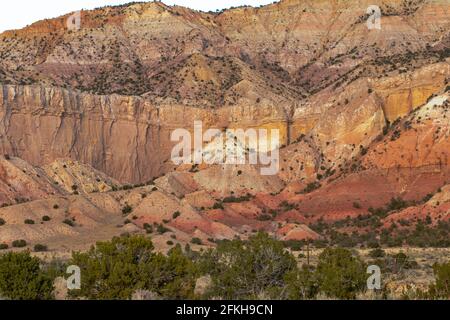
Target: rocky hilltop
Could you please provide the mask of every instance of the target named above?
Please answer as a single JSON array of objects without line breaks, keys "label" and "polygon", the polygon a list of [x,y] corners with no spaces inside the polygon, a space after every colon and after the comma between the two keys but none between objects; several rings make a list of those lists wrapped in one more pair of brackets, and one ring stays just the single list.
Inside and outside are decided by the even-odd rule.
[{"label": "rocky hilltop", "polygon": [[[23,29],[4,32],[0,37],[0,153],[5,155],[2,164],[0,199],[7,207],[0,215],[8,220],[16,208],[27,211],[23,203],[49,197],[63,198],[73,206],[80,202],[79,211],[60,211],[57,220],[66,217],[85,219],[86,202],[95,203],[95,219],[106,238],[119,231],[113,228],[123,218],[128,220],[124,227],[137,232],[165,224],[183,240],[193,236],[205,241],[243,236],[262,228],[285,240],[321,239],[322,235],[308,228],[316,223],[362,216],[400,197],[408,203],[390,216],[383,216],[378,228],[391,226],[397,220],[416,220],[430,210],[432,222],[449,220],[447,200],[437,205],[435,199],[445,199],[450,179],[449,147],[450,33],[450,3],[439,0],[411,0],[377,1],[382,13],[381,29],[368,29],[366,11],[373,1],[357,0],[325,1],[283,0],[260,8],[243,7],[217,12],[200,12],[159,2],[142,2],[81,12],[81,29],[68,28],[67,21],[71,14],[54,19],[37,22]],[[195,120],[201,120],[206,128],[264,128],[281,130],[280,171],[276,176],[262,177],[256,166],[175,166],[170,159],[173,146],[170,136],[174,129],[184,128],[192,132]],[[48,233],[60,237],[65,227]],[[167,234],[163,231],[160,244],[166,244]],[[9,241],[17,235],[11,234],[0,241]],[[47,210],[49,203],[35,207]]]}]

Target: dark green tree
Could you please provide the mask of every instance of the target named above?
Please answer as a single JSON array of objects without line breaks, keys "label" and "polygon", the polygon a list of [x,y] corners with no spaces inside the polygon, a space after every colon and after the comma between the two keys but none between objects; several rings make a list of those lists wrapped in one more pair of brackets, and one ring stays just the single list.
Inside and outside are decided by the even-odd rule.
[{"label": "dark green tree", "polygon": [[287,294],[286,298],[292,300],[307,300],[315,298],[319,292],[319,287],[320,287],[315,270],[311,267],[304,265],[301,269],[292,271],[286,275],[285,279],[287,286],[286,292]]},{"label": "dark green tree", "polygon": [[159,253],[153,256],[150,263],[142,266],[143,272],[144,285],[143,288],[157,293],[161,296],[170,299],[190,299],[194,298],[194,291],[196,280],[198,276],[198,269],[196,263],[185,254],[183,252],[179,244],[168,252],[167,256]]},{"label": "dark green tree", "polygon": [[211,297],[220,297],[226,299],[249,299],[256,298],[261,294],[265,294],[275,298],[279,298],[282,290],[285,286],[285,277],[287,273],[296,269],[296,263],[295,259],[284,247],[282,243],[273,239],[268,235],[264,233],[258,233],[247,241],[237,240],[221,242],[215,250],[210,250],[203,258],[203,264],[204,272],[210,273],[213,283],[210,294]]},{"label": "dark green tree", "polygon": [[359,257],[353,255],[352,252],[346,249],[338,248],[327,248],[320,254],[316,272],[320,287],[320,291],[330,297],[341,299],[355,299],[357,294],[365,289],[367,280],[366,267],[365,265]]},{"label": "dark green tree", "polygon": [[14,253],[10,252],[0,256],[0,295],[13,300],[47,300],[53,298],[53,279],[40,268],[40,259],[33,257],[31,257],[29,252]]},{"label": "dark green tree", "polygon": [[71,291],[71,295],[85,297],[91,299],[130,299],[134,291],[143,286],[141,272],[144,265],[149,264],[154,254],[153,251],[154,247],[151,241],[143,237],[117,237],[109,242],[100,242],[85,253],[74,253],[69,265],[78,265],[81,269],[81,290],[77,290]]},{"label": "dark green tree", "polygon": [[180,246],[176,246],[165,255],[154,252],[151,240],[141,236],[128,236],[113,239],[109,242],[101,242],[85,253],[74,253],[72,260],[69,264],[79,266],[81,270],[81,290],[75,290],[70,293],[75,296],[101,300],[108,299],[130,299],[135,291],[140,290],[150,291],[168,299],[184,299],[193,298],[193,294],[197,277],[196,263],[183,252]]},{"label": "dark green tree", "polygon": [[442,264],[435,264],[433,267],[435,278],[435,283],[430,286],[429,293],[429,297],[436,299],[450,299],[450,261]]}]

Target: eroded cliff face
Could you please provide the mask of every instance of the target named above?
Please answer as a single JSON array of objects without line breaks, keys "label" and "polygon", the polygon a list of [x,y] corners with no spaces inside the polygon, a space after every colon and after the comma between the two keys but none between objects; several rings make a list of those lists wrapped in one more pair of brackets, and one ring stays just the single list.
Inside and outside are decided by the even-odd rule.
[{"label": "eroded cliff face", "polygon": [[445,90],[450,76],[450,65],[446,62],[426,66],[405,74],[389,76],[380,79],[376,78],[361,78],[337,90],[326,89],[306,99],[300,105],[296,107],[289,128],[291,146],[282,152],[284,158],[282,164],[282,175],[288,183],[299,179],[304,182],[311,182],[316,180],[317,174],[323,177],[339,171],[365,153],[372,144],[383,135],[391,123],[406,116],[413,110],[425,104],[433,95]]},{"label": "eroded cliff face", "polygon": [[123,182],[136,183],[145,182],[166,172],[171,168],[170,154],[174,144],[171,140],[171,134],[175,129],[184,128],[192,132],[194,128],[194,121],[203,121],[204,128],[280,128],[281,140],[286,141],[287,124],[283,110],[272,106],[237,106],[224,108],[217,111],[176,105],[155,106],[144,98],[113,95],[109,96],[99,96],[53,87],[3,85],[0,94],[0,140],[2,153],[20,157],[34,165],[45,165],[59,158],[71,158],[90,165]]},{"label": "eroded cliff face", "polygon": [[[383,30],[368,30],[366,10],[371,3],[365,0],[308,2],[297,0],[285,0],[260,8],[238,8],[217,14],[197,12],[185,8],[167,6],[162,3],[140,3],[81,12],[81,29],[68,31],[67,16],[36,23],[24,29],[0,34],[0,80],[3,84],[0,93],[0,151],[21,157],[35,165],[45,165],[60,157],[68,157],[90,165],[123,182],[142,183],[173,169],[169,159],[172,146],[170,135],[175,128],[193,129],[194,120],[203,120],[205,128],[264,128],[280,130],[281,145],[288,145],[306,138],[308,147],[306,159],[295,159],[311,168],[300,177],[311,180],[320,171],[332,171],[360,153],[383,131],[384,126],[424,103],[430,95],[443,89],[449,77],[448,48],[450,6],[438,0],[390,1],[381,3]],[[290,172],[285,178],[294,180],[297,174]]]},{"label": "eroded cliff face", "polygon": [[[335,170],[351,158],[356,156],[381,134],[387,125],[425,102],[433,94],[443,89],[450,74],[449,63],[438,63],[410,72],[381,79],[361,78],[336,91],[324,90],[300,102],[278,105],[270,99],[257,102],[243,101],[238,104],[215,109],[172,104],[156,104],[145,97],[112,95],[95,95],[58,87],[3,85],[0,92],[0,152],[20,157],[34,165],[45,165],[59,158],[71,158],[90,165],[125,183],[142,183],[172,170],[173,164],[170,159],[171,151],[175,143],[170,138],[174,129],[185,128],[193,134],[194,121],[202,121],[204,129],[213,128],[224,129],[243,128],[278,129],[280,134],[280,145],[287,145],[306,138],[312,153],[304,152],[305,158],[314,153],[314,170],[302,173],[303,178],[313,178],[323,166],[327,170]],[[292,167],[292,156],[288,163]]]},{"label": "eroded cliff face", "polygon": [[404,116],[416,108],[426,103],[429,98],[434,94],[438,93],[446,87],[446,81],[450,75],[450,67],[449,63],[440,63],[419,69],[416,72],[403,74],[390,78],[382,79],[373,83],[374,90],[384,101],[383,110],[388,121],[392,122],[399,118]]},{"label": "eroded cliff face", "polygon": [[122,180],[137,181],[145,175],[149,177],[157,172],[162,164],[164,155],[160,146],[167,142],[169,135],[168,130],[158,126],[158,120],[164,117],[164,112],[160,113],[140,98],[112,96],[94,96],[57,88],[34,86],[2,86],[2,94],[1,124],[3,153],[19,156],[35,165],[47,164],[58,158],[70,157],[92,165],[105,172],[115,172],[114,176]]}]

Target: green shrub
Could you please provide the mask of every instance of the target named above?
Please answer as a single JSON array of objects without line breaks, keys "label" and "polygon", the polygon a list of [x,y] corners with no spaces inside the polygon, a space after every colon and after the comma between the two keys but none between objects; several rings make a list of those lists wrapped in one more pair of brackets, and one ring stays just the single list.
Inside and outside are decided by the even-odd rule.
[{"label": "green shrub", "polygon": [[28,251],[21,253],[8,253],[0,256],[0,295],[15,300],[36,300],[53,299],[53,282],[49,275],[43,272],[40,268],[40,263],[39,258],[31,257]]},{"label": "green shrub", "polygon": [[320,188],[321,186],[322,185],[318,182],[311,182],[313,183],[309,183],[305,189],[304,189],[302,193],[306,194],[311,193],[316,190]]},{"label": "green shrub", "polygon": [[72,227],[76,226],[75,225],[74,221],[70,219],[65,219],[63,222],[63,223]]},{"label": "green shrub", "polygon": [[166,227],[162,224],[159,224],[157,227],[157,233],[161,235],[171,231],[170,229]]},{"label": "green shrub", "polygon": [[392,256],[395,267],[395,269],[399,270],[406,269],[413,269],[417,267],[418,265],[416,261],[415,260],[411,260],[405,253],[401,252],[397,254]]},{"label": "green shrub", "polygon": [[12,242],[12,246],[15,248],[22,248],[27,246],[27,242],[24,240],[16,240]]},{"label": "green shrub", "polygon": [[203,244],[202,240],[198,238],[193,238],[191,241],[192,244],[201,245]]},{"label": "green shrub", "polygon": [[150,240],[140,237],[133,238],[129,237],[123,237],[119,238],[115,238],[110,242],[100,242],[85,253],[73,253],[70,265],[76,265],[81,268],[83,276],[81,279],[81,290],[71,291],[70,295],[85,297],[91,299],[129,299],[137,286],[139,280],[139,264],[143,265],[149,262],[153,254],[153,245]]},{"label": "green shrub", "polygon": [[223,211],[224,207],[223,204],[221,203],[223,202],[217,202],[213,205],[213,209],[222,209]]},{"label": "green shrub", "polygon": [[434,264],[433,268],[435,279],[435,283],[430,286],[428,295],[429,294],[430,298],[435,299],[450,299],[450,261],[442,264]]},{"label": "green shrub", "polygon": [[357,209],[361,209],[361,205],[357,202],[354,202],[353,205],[354,208]]},{"label": "green shrub", "polygon": [[280,297],[282,289],[285,285],[285,278],[286,274],[296,269],[296,261],[293,255],[286,251],[282,242],[274,240],[268,235],[264,233],[259,233],[251,237],[247,242],[237,239],[230,241],[219,241],[216,249],[207,251],[202,257],[202,261],[201,265],[204,272],[210,274],[212,279],[212,286],[206,296],[211,297],[219,297],[225,299],[255,299],[260,293],[265,292],[274,298]]},{"label": "green shrub", "polygon": [[303,240],[287,240],[289,241],[284,241],[284,245],[286,248],[290,248],[293,251],[301,251],[305,245],[307,243]]},{"label": "green shrub", "polygon": [[125,216],[126,215],[130,214],[133,210],[133,208],[128,204],[127,204],[123,207],[122,212]]},{"label": "green shrub", "polygon": [[36,244],[34,247],[34,251],[37,252],[44,252],[48,250],[48,247],[45,245],[40,244]]},{"label": "green shrub", "polygon": [[74,253],[69,264],[80,266],[83,276],[81,280],[81,290],[71,291],[72,296],[85,297],[89,299],[130,299],[132,294],[137,290],[148,290],[168,299],[192,299],[197,275],[195,264],[182,251],[179,245],[169,251],[167,256],[153,251],[154,247],[151,241],[141,236],[115,238],[108,242],[100,242],[85,253]]},{"label": "green shrub", "polygon": [[287,299],[294,300],[300,300],[315,299],[319,291],[320,286],[315,272],[313,268],[304,265],[301,269],[292,271],[286,275],[285,279],[287,286]]},{"label": "green shrub", "polygon": [[149,234],[153,233],[154,229],[153,231],[153,226],[147,223],[146,222],[143,226],[147,234]]},{"label": "green shrub", "polygon": [[374,249],[369,252],[369,256],[372,258],[380,258],[385,256],[385,253],[383,249],[379,248],[376,248]]},{"label": "green shrub", "polygon": [[42,219],[42,221],[47,222],[51,220],[52,219],[48,216],[43,216]]},{"label": "green shrub", "polygon": [[35,224],[34,220],[28,219],[27,219],[23,222],[26,224],[31,225]]},{"label": "green shrub", "polygon": [[233,195],[229,197],[224,198],[222,202],[225,203],[237,203],[246,202],[252,199],[254,197],[250,194],[247,194],[247,195],[239,197],[237,197]]},{"label": "green shrub", "polygon": [[172,215],[174,216],[172,216],[174,220],[178,218],[180,215],[181,217],[181,212],[177,211]]},{"label": "green shrub", "polygon": [[365,265],[359,257],[355,256],[348,250],[340,248],[327,248],[320,254],[316,272],[320,287],[320,291],[330,297],[341,299],[355,299],[357,294],[365,289],[367,276]]},{"label": "green shrub", "polygon": [[0,250],[5,250],[9,248],[8,244],[2,243],[0,245]]},{"label": "green shrub", "polygon": [[2,226],[6,224],[6,221],[2,218],[0,218],[0,226]]},{"label": "green shrub", "polygon": [[273,219],[274,218],[270,215],[266,214],[262,214],[258,216],[257,219],[259,221],[269,221]]}]

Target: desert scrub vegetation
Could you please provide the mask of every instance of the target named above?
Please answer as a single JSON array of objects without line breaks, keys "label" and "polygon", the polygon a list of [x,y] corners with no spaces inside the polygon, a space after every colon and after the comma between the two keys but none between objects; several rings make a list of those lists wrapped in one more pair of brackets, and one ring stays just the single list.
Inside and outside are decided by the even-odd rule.
[{"label": "desert scrub vegetation", "polygon": [[174,220],[181,216],[181,212],[179,211],[177,211],[173,213],[172,217]]},{"label": "desert scrub vegetation", "polygon": [[122,211],[123,215],[127,215],[131,213],[133,210],[133,208],[128,204],[126,204],[122,209]]},{"label": "desert scrub vegetation", "polygon": [[[259,232],[245,241],[240,239],[215,241],[217,247],[199,251],[192,251],[188,243],[183,249],[179,244],[174,245],[165,255],[155,251],[152,241],[144,236],[133,236],[127,235],[115,238],[107,242],[99,242],[87,252],[73,252],[69,261],[58,261],[44,262],[30,255],[29,251],[17,253],[10,252],[0,255],[0,295],[9,299],[53,299],[53,282],[56,277],[65,276],[65,268],[69,265],[78,265],[81,270],[81,290],[69,290],[69,298],[100,300],[130,299],[138,292],[143,292],[157,299],[235,299],[239,300],[256,299],[281,299],[300,300],[329,298],[334,299],[357,299],[366,296],[367,265],[375,263],[382,268],[383,274],[416,267],[415,262],[402,252],[395,254],[377,254],[375,259],[364,262],[356,251],[340,248],[328,248],[322,251],[313,264],[307,263],[299,266],[299,260],[288,250],[283,242],[271,238],[268,234]],[[434,264],[434,279],[427,290],[412,292],[401,297],[407,299],[449,299],[450,262]],[[391,293],[384,284],[382,289],[374,294],[381,298],[391,298]],[[202,279],[209,279],[206,284],[202,282],[202,290],[197,290],[197,283]]]},{"label": "desert scrub vegetation", "polygon": [[[434,224],[430,216],[414,221],[403,220],[393,221],[388,227],[383,223],[384,219],[394,213],[409,207],[423,204],[430,200],[434,194],[429,194],[419,201],[406,201],[399,197],[393,198],[385,206],[378,208],[368,208],[366,214],[360,214],[356,217],[347,217],[343,219],[328,223],[320,219],[308,227],[324,236],[323,239],[314,241],[314,245],[319,248],[335,245],[348,248],[352,248],[358,246],[371,248],[375,248],[380,246],[391,247],[399,247],[405,245],[413,247],[428,248],[426,247],[443,248],[450,246],[450,221],[438,221]],[[358,203],[354,203],[352,207],[361,209],[362,205]],[[350,233],[344,231],[349,228],[359,230],[360,232],[354,231]]]},{"label": "desert scrub vegetation", "polygon": [[27,246],[27,242],[24,240],[15,240],[12,242],[12,246],[15,248],[22,248]]},{"label": "desert scrub vegetation", "polygon": [[34,251],[37,252],[46,252],[48,249],[49,248],[45,245],[41,244],[36,244],[34,247]]},{"label": "desert scrub vegetation", "polygon": [[434,278],[434,282],[429,285],[428,290],[422,290],[418,289],[405,293],[404,297],[405,299],[438,300],[450,300],[450,261],[449,261],[445,263],[435,263],[433,266]]},{"label": "desert scrub vegetation", "polygon": [[450,261],[442,264],[435,264],[433,268],[435,276],[435,282],[430,286],[429,290],[425,295],[425,297],[433,299],[450,299]]},{"label": "desert scrub vegetation", "polygon": [[247,195],[242,196],[238,197],[234,195],[232,195],[223,199],[222,202],[223,203],[236,203],[247,202],[254,198],[254,196],[248,193]]},{"label": "desert scrub vegetation", "polygon": [[320,188],[321,186],[321,185],[317,180],[316,182],[312,182],[307,185],[303,191],[299,192],[296,193],[298,194],[307,194],[311,193],[316,190]]},{"label": "desert scrub vegetation", "polygon": [[25,252],[21,253],[7,253],[0,256],[0,295],[9,299],[20,300],[44,300],[53,298],[53,280],[47,273],[41,270],[40,265],[41,263],[39,259],[30,256],[29,252]]},{"label": "desert scrub vegetation", "polygon": [[204,273],[208,272],[211,276],[212,280],[212,286],[205,295],[209,298],[218,297],[226,299],[257,299],[261,294],[266,294],[273,298],[279,297],[282,293],[282,289],[286,286],[285,275],[296,269],[296,261],[293,255],[287,251],[282,243],[271,238],[267,234],[259,233],[251,237],[247,243],[237,239],[232,241],[220,241],[216,249],[210,250],[200,257],[200,267]]},{"label": "desert scrub vegetation", "polygon": [[74,297],[83,297],[91,299],[130,299],[136,290],[147,290],[169,299],[183,299],[192,298],[197,274],[195,263],[184,254],[180,246],[176,246],[165,255],[155,252],[152,242],[148,239],[140,236],[132,237],[113,238],[111,242],[101,242],[86,253],[74,253],[69,264],[79,266],[83,273],[81,290],[74,290],[69,293]]},{"label": "desert scrub vegetation", "polygon": [[25,221],[24,219],[24,223],[30,225],[31,225],[35,224],[34,220],[30,219],[26,219]]},{"label": "desert scrub vegetation", "polygon": [[75,225],[74,221],[70,219],[65,219],[64,218],[63,223],[71,227],[74,227]]},{"label": "desert scrub vegetation", "polygon": [[[322,221],[318,221],[310,226],[313,230],[322,234],[325,238],[313,241],[313,245],[318,248],[323,248],[334,245],[347,248],[361,247],[374,248],[382,246],[385,247],[399,247],[406,245],[411,247],[430,248],[446,248],[450,246],[450,222],[440,221],[435,225],[429,225],[425,221],[419,220],[414,228],[400,228],[394,224],[388,228],[383,228],[380,219],[374,215],[360,220],[359,218],[353,219],[347,219],[329,224]],[[362,232],[354,232],[350,233],[338,230],[353,225],[367,225],[368,231]]]},{"label": "desert scrub vegetation", "polygon": [[193,239],[192,237],[191,243],[197,245],[203,245],[203,243],[201,239],[196,237],[194,237]]},{"label": "desert scrub vegetation", "polygon": [[[298,261],[282,242],[274,239],[265,233],[258,233],[245,241],[240,239],[216,241],[217,247],[198,252],[192,251],[188,244],[184,249],[178,244],[165,255],[155,252],[151,240],[141,236],[128,236],[114,239],[109,242],[99,243],[87,253],[74,253],[72,259],[69,263],[80,266],[82,270],[82,290],[70,292],[73,298],[105,299],[130,299],[135,291],[148,291],[162,299],[291,299],[296,300],[324,298],[343,299],[357,299],[366,293],[367,265],[356,252],[342,248],[328,248],[322,251],[315,265],[307,264],[299,266]],[[404,269],[417,268],[416,263],[403,253],[392,255],[386,255],[370,262],[379,264],[384,272],[398,272]],[[447,269],[440,265],[435,267],[435,281],[424,295],[430,297],[445,293],[445,284],[449,276]],[[196,281],[203,277],[210,277],[210,284],[200,293],[196,292]],[[386,288],[382,288],[376,295],[385,298],[390,294]]]},{"label": "desert scrub vegetation", "polygon": [[327,248],[320,254],[317,266],[313,267],[305,265],[286,275],[287,283],[287,298],[296,300],[315,299],[320,294],[329,298],[344,299],[356,299],[358,295],[365,291],[367,277],[366,272],[367,265],[356,255],[347,249],[339,248]]},{"label": "desert scrub vegetation", "polygon": [[[285,284],[284,278],[288,272],[295,270],[296,266],[295,258],[286,250],[281,242],[274,240],[267,235],[262,233],[253,237],[247,242],[239,240],[227,241],[222,241],[218,244],[218,248],[199,253],[191,251],[188,245],[183,251],[181,246],[177,245],[169,251],[167,255],[155,252],[151,240],[141,236],[130,236],[115,238],[109,242],[101,242],[87,252],[83,253],[73,253],[72,259],[67,264],[79,266],[82,271],[81,290],[74,290],[69,293],[75,298],[102,299],[130,299],[134,292],[144,290],[155,294],[164,299],[188,299],[213,297],[228,298],[257,298],[266,291],[272,298],[281,295]],[[207,291],[200,295],[194,293],[197,279],[205,275],[210,275],[212,282]]]}]

